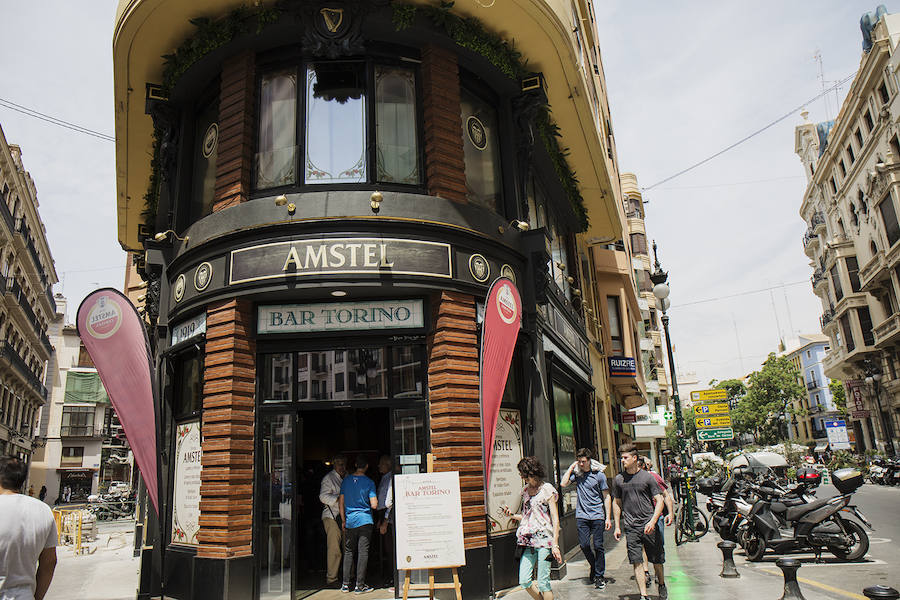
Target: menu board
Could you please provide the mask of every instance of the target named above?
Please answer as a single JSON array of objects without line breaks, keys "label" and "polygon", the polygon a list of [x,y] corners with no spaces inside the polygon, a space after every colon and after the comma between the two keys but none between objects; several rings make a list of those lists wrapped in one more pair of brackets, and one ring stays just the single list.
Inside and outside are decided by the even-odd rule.
[{"label": "menu board", "polygon": [[201,444],[200,421],[187,422],[176,426],[176,441],[174,459],[174,486],[171,542],[179,544],[198,545],[197,535],[199,530],[201,472],[201,459],[202,455]]},{"label": "menu board", "polygon": [[487,500],[490,535],[494,536],[506,534],[517,529],[519,523],[503,513],[503,507],[508,507],[511,513],[517,514],[521,507],[521,494],[524,484],[518,472],[518,464],[523,455],[521,428],[521,418],[519,410],[501,408],[497,422],[491,468],[490,483]]},{"label": "menu board", "polygon": [[459,472],[448,472],[396,475],[394,481],[396,520],[396,546],[397,568],[401,570],[409,570],[461,566],[465,564]]}]

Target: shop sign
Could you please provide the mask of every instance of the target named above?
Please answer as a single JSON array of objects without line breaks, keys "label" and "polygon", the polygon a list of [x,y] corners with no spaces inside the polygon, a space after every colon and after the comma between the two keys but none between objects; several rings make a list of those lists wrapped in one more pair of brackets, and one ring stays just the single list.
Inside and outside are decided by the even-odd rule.
[{"label": "shop sign", "polygon": [[851,412],[852,418],[857,419],[864,419],[869,418],[871,414],[869,410],[855,410]]},{"label": "shop sign", "polygon": [[622,423],[625,424],[629,424],[636,423],[637,419],[637,414],[633,411],[625,411],[621,413]]},{"label": "shop sign", "polygon": [[409,300],[393,301],[384,300],[376,301],[299,304],[271,305],[260,306],[258,310],[257,331],[261,334],[354,331],[361,330],[380,330],[418,328],[424,328],[424,302],[420,300]]},{"label": "shop sign", "polygon": [[416,240],[381,238],[328,238],[270,243],[232,250],[229,284],[236,284],[278,278],[333,274],[412,275],[447,278],[452,277],[450,244]]},{"label": "shop sign", "polygon": [[394,481],[396,517],[396,554],[397,568],[401,570],[424,569],[461,566],[465,564],[459,471],[396,475]]},{"label": "shop sign", "polygon": [[521,492],[524,484],[518,473],[517,466],[523,455],[521,428],[521,418],[519,410],[501,408],[496,426],[487,505],[491,536],[501,535],[516,530],[518,523],[504,513],[503,508],[507,507],[512,514],[518,513],[521,506]]},{"label": "shop sign", "polygon": [[632,377],[636,376],[636,362],[634,358],[619,356],[611,356],[609,359],[609,366],[610,376],[617,377],[627,376]]},{"label": "shop sign", "polygon": [[172,543],[191,545],[198,545],[197,535],[199,531],[201,468],[202,453],[201,446],[200,421],[193,421],[177,425],[174,463],[172,530],[171,539]]},{"label": "shop sign", "polygon": [[206,333],[206,313],[204,312],[189,320],[180,323],[172,327],[170,346],[173,346],[177,344],[202,335]]}]

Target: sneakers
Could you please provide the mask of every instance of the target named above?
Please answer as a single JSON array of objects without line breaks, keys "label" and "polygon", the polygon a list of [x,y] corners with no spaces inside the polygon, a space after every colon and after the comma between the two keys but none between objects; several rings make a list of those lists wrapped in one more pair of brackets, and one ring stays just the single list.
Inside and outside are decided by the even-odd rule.
[{"label": "sneakers", "polygon": [[355,594],[360,594],[370,592],[374,590],[374,588],[366,584],[361,584],[363,585],[357,585],[354,591]]},{"label": "sneakers", "polygon": [[658,595],[661,600],[666,600],[668,596],[667,587],[665,584],[659,584],[658,587]]},{"label": "sneakers", "polygon": [[595,589],[598,590],[605,590],[606,587],[606,583],[603,577],[598,577],[595,581]]},{"label": "sneakers", "polygon": [[343,583],[341,586],[340,591],[345,593],[349,593],[351,591],[348,583]]},{"label": "sneakers", "polygon": [[646,595],[640,597],[640,600],[650,600],[650,597]]}]

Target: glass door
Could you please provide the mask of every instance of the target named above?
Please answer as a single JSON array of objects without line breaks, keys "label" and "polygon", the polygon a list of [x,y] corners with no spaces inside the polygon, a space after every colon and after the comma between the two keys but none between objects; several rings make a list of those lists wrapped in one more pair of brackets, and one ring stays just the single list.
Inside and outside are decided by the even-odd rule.
[{"label": "glass door", "polygon": [[[394,409],[392,421],[392,446],[395,474],[415,474],[427,471],[427,457],[428,449],[425,428],[425,414],[424,407]],[[400,596],[403,572],[396,571],[396,537],[393,528],[390,529],[393,536],[391,552],[395,586],[395,598]],[[411,571],[411,583],[427,583],[427,570],[422,570]],[[427,591],[416,591],[410,590],[410,597],[427,596]]]},{"label": "glass door", "polygon": [[290,600],[292,596],[292,568],[294,541],[293,523],[294,519],[294,499],[296,491],[294,466],[296,449],[294,435],[297,418],[294,412],[287,414],[262,414],[260,423],[261,455],[258,462],[259,522],[259,570],[260,600]]}]

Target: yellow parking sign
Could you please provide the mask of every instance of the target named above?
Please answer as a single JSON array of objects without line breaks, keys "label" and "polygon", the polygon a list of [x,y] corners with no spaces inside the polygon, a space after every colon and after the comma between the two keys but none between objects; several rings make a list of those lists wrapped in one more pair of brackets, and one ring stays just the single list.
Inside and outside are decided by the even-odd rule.
[{"label": "yellow parking sign", "polygon": [[730,415],[716,415],[718,416],[698,417],[695,418],[695,424],[698,429],[714,427],[716,428],[723,427],[731,427],[732,423]]},{"label": "yellow parking sign", "polygon": [[729,410],[729,405],[726,403],[711,403],[709,404],[701,404],[693,406],[693,410],[696,416],[716,415],[723,414],[728,414]]}]

